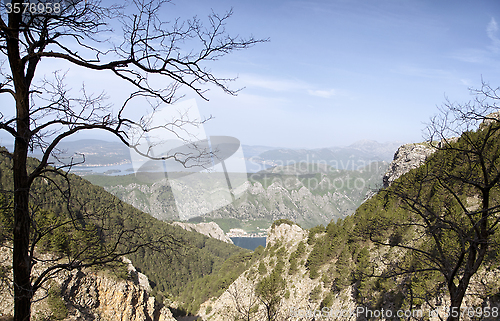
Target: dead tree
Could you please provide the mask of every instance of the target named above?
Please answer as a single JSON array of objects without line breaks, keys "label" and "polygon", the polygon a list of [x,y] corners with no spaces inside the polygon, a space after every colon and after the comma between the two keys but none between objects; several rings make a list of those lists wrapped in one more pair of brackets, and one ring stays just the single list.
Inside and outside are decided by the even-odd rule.
[{"label": "dead tree", "polygon": [[[70,162],[51,168],[51,156],[56,156],[58,142],[82,130],[100,129],[112,133],[126,145],[135,148],[127,133],[133,126],[147,131],[147,120],[126,118],[126,108],[133,101],[140,99],[151,104],[152,108],[175,102],[177,89],[187,87],[204,99],[208,83],[230,94],[237,93],[226,85],[229,80],[217,77],[205,66],[205,62],[215,60],[234,51],[247,48],[262,41],[251,37],[246,39],[227,35],[225,25],[232,12],[221,15],[211,13],[205,25],[197,17],[184,21],[177,19],[169,23],[162,20],[162,8],[169,0],[130,0],[127,4],[110,5],[99,0],[80,1],[76,0],[41,2],[36,6],[24,5],[22,0],[14,0],[6,4],[2,3],[2,12],[0,22],[0,51],[3,56],[2,79],[0,83],[0,93],[12,97],[12,107],[2,105],[0,115],[0,128],[11,134],[15,141],[12,163],[14,187],[13,194],[13,221],[14,321],[29,321],[33,295],[45,279],[32,280],[32,266],[35,259],[34,249],[37,238],[31,238],[36,227],[30,207],[30,190],[35,180],[50,173],[57,174],[75,164]],[[113,107],[106,102],[104,93],[89,93],[83,85],[77,96],[65,86],[64,74],[57,71],[57,62],[64,62],[76,68],[83,68],[96,74],[111,73],[115,75],[117,82],[129,83],[135,89],[121,105]],[[62,269],[71,269],[88,264],[102,263],[117,257],[120,253],[114,251],[93,261],[71,260],[41,275],[53,274]],[[44,154],[36,168],[28,169],[28,152],[39,148]],[[37,75],[36,71],[46,63],[54,69],[53,75]],[[173,122],[169,128],[182,130],[182,123]],[[112,28],[116,28],[122,37],[115,43],[117,32]],[[147,152],[143,152],[144,156],[153,157]],[[183,48],[183,43],[193,48]],[[173,159],[179,155],[168,155]],[[186,162],[186,157],[178,160]]]},{"label": "dead tree", "polygon": [[499,90],[484,83],[480,89],[474,91],[475,99],[465,104],[447,103],[440,109],[440,114],[432,119],[428,127],[428,142],[436,151],[421,167],[404,175],[381,193],[385,209],[366,225],[371,239],[379,244],[403,249],[407,254],[404,260],[391,263],[385,277],[406,275],[418,281],[432,278],[439,281],[420,294],[420,300],[428,301],[444,289],[450,299],[447,321],[459,320],[462,313],[461,306],[472,278],[485,263],[489,255],[498,253],[498,229],[500,206],[499,192],[500,184],[500,151]]}]

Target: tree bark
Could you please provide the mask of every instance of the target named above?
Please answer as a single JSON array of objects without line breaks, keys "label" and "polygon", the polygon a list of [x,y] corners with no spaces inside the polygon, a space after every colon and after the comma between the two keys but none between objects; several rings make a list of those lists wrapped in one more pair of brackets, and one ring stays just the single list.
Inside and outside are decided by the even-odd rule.
[{"label": "tree bark", "polygon": [[21,84],[18,88],[17,95],[23,95],[24,99],[18,99],[17,118],[17,136],[15,140],[15,146],[13,160],[14,196],[14,206],[13,251],[14,302],[14,321],[30,321],[31,301],[33,295],[30,274],[31,276],[31,259],[29,254],[30,230],[31,219],[29,209],[29,199],[30,183],[27,171],[27,158],[29,145],[30,135],[29,100],[26,92]]},{"label": "tree bark", "polygon": [[27,163],[28,145],[30,133],[29,122],[29,108],[27,99],[23,99],[18,102],[19,106],[17,116],[17,131],[18,135],[15,140],[15,146],[13,160],[14,198],[14,204],[13,253],[14,300],[14,321],[29,321],[30,317],[32,293],[31,276],[31,261],[29,253],[30,231],[30,223],[31,219],[29,209],[29,196],[30,184],[27,172]]},{"label": "tree bark", "polygon": [[14,200],[13,252],[14,309],[14,321],[29,321],[31,312],[31,301],[33,294],[31,280],[31,259],[29,254],[30,232],[31,219],[29,209],[29,200],[30,182],[27,171],[27,156],[31,137],[29,108],[30,104],[28,91],[29,85],[25,75],[24,65],[20,57],[19,44],[19,26],[21,15],[10,13],[9,18],[9,26],[11,30],[7,39],[7,48],[10,67],[15,91],[16,109],[16,133],[13,160]]},{"label": "tree bark", "polygon": [[29,254],[29,229],[30,225],[29,204],[29,185],[26,167],[27,143],[23,139],[18,137],[15,142],[14,161],[13,169],[14,175],[14,202],[15,206],[14,210],[13,247],[13,266],[14,288],[14,321],[29,321],[30,317],[32,292],[30,276],[31,272],[31,264]]},{"label": "tree bark", "polygon": [[452,295],[451,298],[450,310],[448,311],[449,315],[447,319],[447,321],[459,321],[460,319],[460,315],[461,311],[460,308],[466,291],[462,291],[458,288],[455,294],[456,295]]}]

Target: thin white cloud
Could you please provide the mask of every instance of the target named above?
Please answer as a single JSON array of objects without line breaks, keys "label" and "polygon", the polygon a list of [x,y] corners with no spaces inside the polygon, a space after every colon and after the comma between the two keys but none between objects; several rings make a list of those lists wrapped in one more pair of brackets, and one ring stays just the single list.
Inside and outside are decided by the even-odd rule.
[{"label": "thin white cloud", "polygon": [[244,74],[238,77],[238,83],[239,83],[248,88],[252,87],[255,88],[261,88],[273,91],[279,91],[283,92],[290,91],[303,90],[308,87],[307,84],[297,80],[280,79],[274,78],[265,77],[257,75]]},{"label": "thin white cloud", "polygon": [[439,79],[450,79],[454,77],[451,72],[446,70],[440,69],[427,68],[423,68],[419,66],[411,65],[400,65],[392,71],[396,73],[414,77],[428,78]]},{"label": "thin white cloud", "polygon": [[248,89],[255,88],[263,89],[278,92],[293,92],[298,93],[302,92],[314,96],[325,98],[329,98],[338,94],[335,89],[330,89],[326,90],[313,88],[314,86],[300,80],[275,78],[266,76],[249,74],[245,74],[238,77],[238,83]]},{"label": "thin white cloud", "polygon": [[487,25],[486,30],[486,36],[490,39],[491,43],[483,48],[465,48],[455,51],[451,56],[451,57],[460,61],[471,63],[475,63],[488,64],[496,63],[496,54],[500,53],[500,39],[498,35],[499,29],[498,23],[496,22],[495,18],[492,17]]},{"label": "thin white cloud", "polygon": [[496,53],[500,52],[500,40],[497,36],[498,30],[498,25],[495,19],[491,18],[486,30],[488,36],[492,42],[491,49],[492,51]]},{"label": "thin white cloud", "polygon": [[451,56],[458,60],[466,62],[475,63],[490,64],[494,62],[492,54],[496,54],[500,53],[500,38],[498,37],[498,33],[499,29],[498,24],[495,18],[491,18],[490,21],[486,27],[486,34],[491,41],[490,45],[480,49],[478,48],[465,48],[457,51]]},{"label": "thin white cloud", "polygon": [[310,95],[319,97],[324,98],[329,98],[336,95],[336,91],[335,89],[325,90],[313,90],[309,89],[308,92]]},{"label": "thin white cloud", "polygon": [[464,85],[468,87],[471,87],[472,85],[472,84],[471,80],[467,79],[460,79],[460,82]]},{"label": "thin white cloud", "polygon": [[471,63],[485,63],[489,61],[489,53],[487,50],[479,49],[460,49],[462,50],[458,50],[451,55],[451,57],[460,61]]}]

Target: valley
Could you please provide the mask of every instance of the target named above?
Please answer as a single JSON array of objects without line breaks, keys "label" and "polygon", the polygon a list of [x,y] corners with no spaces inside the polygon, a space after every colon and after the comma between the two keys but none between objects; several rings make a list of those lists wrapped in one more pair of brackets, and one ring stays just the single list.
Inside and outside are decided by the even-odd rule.
[{"label": "valley", "polygon": [[[437,308],[441,304],[449,304],[450,297],[437,285],[441,283],[439,274],[431,273],[424,279],[414,278],[408,279],[398,274],[388,278],[370,276],[375,270],[380,276],[389,275],[401,264],[415,264],[410,250],[384,246],[382,239],[417,240],[419,231],[411,227],[400,232],[397,221],[410,215],[398,205],[399,199],[386,196],[392,189],[407,188],[404,180],[422,170],[425,164],[444,154],[426,144],[406,144],[398,148],[391,163],[380,161],[352,170],[334,168],[324,162],[308,163],[302,162],[268,168],[255,173],[244,174],[246,190],[231,203],[205,215],[193,217],[186,222],[180,221],[168,178],[152,172],[138,177],[134,175],[84,175],[85,180],[70,173],[71,185],[76,192],[74,198],[95,208],[107,203],[116,205],[112,221],[129,220],[128,226],[141,226],[143,237],[149,238],[167,233],[173,242],[165,251],[143,249],[128,255],[138,272],[119,272],[126,282],[132,282],[139,273],[145,273],[141,282],[148,288],[128,290],[146,298],[127,303],[125,298],[108,302],[109,307],[94,303],[92,310],[85,310],[85,315],[102,316],[124,304],[133,307],[124,318],[129,321],[133,314],[140,320],[181,320],[185,316],[201,320],[231,321],[236,319],[257,320],[286,320],[292,317],[310,321],[320,314],[335,320],[344,320],[343,312],[355,313],[358,320],[369,320],[365,311],[421,311],[435,320],[446,312]],[[86,272],[80,275],[68,275],[51,287],[59,291],[65,317],[81,315],[83,310],[74,304],[79,300],[63,283],[81,278],[103,293],[111,291],[106,285],[124,281],[103,279],[99,275]],[[471,280],[470,291],[485,293],[498,292],[500,273],[495,260],[497,253],[494,249],[488,256],[484,267]],[[488,307],[490,312],[500,307],[500,302],[490,295],[474,295],[468,291],[466,305]],[[65,213],[57,204],[57,191],[41,184],[36,191],[39,196],[52,195],[44,208],[50,211]],[[0,167],[0,182],[5,189],[9,186],[8,156]],[[53,304],[34,306],[38,314],[54,315],[61,312]],[[51,235],[44,241],[45,251],[62,251],[52,242],[61,236]],[[105,299],[92,294],[87,300],[94,302]],[[421,300],[430,290],[435,295],[431,300]],[[186,195],[197,193],[196,189],[184,189]],[[412,300],[408,300],[407,291],[414,291]],[[170,173],[169,177],[183,176],[183,173]],[[0,306],[6,314],[10,313],[7,306]],[[416,245],[424,249],[426,243],[422,241]],[[397,225],[384,225],[387,219]],[[142,306],[149,306],[142,315]],[[253,245],[245,240],[260,242]],[[150,226],[144,230],[146,220]]]},{"label": "valley", "polygon": [[465,1],[338,1],[4,0],[0,20],[0,321],[500,321],[500,81],[497,69],[500,51],[499,0]]},{"label": "valley", "polygon": [[[282,154],[286,151],[282,149],[275,150],[269,147],[259,147],[243,146],[246,160],[254,162],[248,167],[257,170],[265,163],[264,169],[246,174],[242,188],[246,191],[233,202],[198,218],[194,217],[189,218],[194,222],[205,222],[216,221],[226,233],[232,228],[242,228],[248,233],[255,233],[265,231],[274,220],[285,218],[296,222],[307,228],[322,224],[326,225],[331,221],[349,215],[372,193],[382,186],[382,178],[392,157],[388,152],[396,143],[381,144],[376,142],[364,141],[345,148],[336,148],[316,150],[288,150],[286,160]],[[101,186],[124,201],[160,220],[180,220],[172,188],[166,175],[156,175],[152,173],[139,177],[133,174],[123,175],[89,175],[86,171],[84,177],[93,183]],[[204,205],[200,203],[188,203],[189,208],[184,210],[194,213],[201,211]],[[200,193],[191,186],[187,186],[182,195],[194,195]],[[168,177],[175,177],[176,173],[168,173]],[[323,155],[325,159],[316,159]],[[262,222],[261,226],[253,222]],[[231,175],[242,175],[240,172]]]}]

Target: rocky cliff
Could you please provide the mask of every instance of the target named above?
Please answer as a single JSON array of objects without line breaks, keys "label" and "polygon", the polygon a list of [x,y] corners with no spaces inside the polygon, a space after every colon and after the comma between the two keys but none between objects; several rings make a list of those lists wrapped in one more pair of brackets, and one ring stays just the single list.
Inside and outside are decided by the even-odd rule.
[{"label": "rocky cliff", "polygon": [[[247,320],[254,321],[266,320],[270,298],[274,297],[273,320],[356,320],[360,321],[375,320],[393,320],[396,313],[403,313],[407,311],[397,307],[397,299],[388,294],[401,286],[398,282],[403,282],[403,278],[393,278],[392,287],[386,288],[382,284],[372,293],[363,293],[365,287],[371,281],[355,282],[346,280],[348,285],[339,290],[332,280],[342,272],[338,270],[349,266],[350,271],[345,271],[350,278],[356,278],[358,267],[344,263],[340,264],[342,257],[333,256],[320,267],[316,277],[311,277],[308,266],[308,257],[319,254],[313,252],[314,247],[308,243],[308,237],[314,237],[321,241],[325,234],[324,232],[314,235],[296,225],[282,224],[269,231],[266,249],[259,260],[237,278],[221,296],[209,300],[201,305],[198,315],[202,320],[219,321]],[[490,291],[498,291],[500,272],[498,268],[486,268],[479,271],[473,278],[462,307],[481,307],[498,312],[499,303],[495,296],[490,298],[478,294]],[[424,304],[408,313],[422,313],[431,321],[443,320],[444,308],[450,304],[448,296],[440,296],[428,300],[429,306]],[[377,258],[383,258],[386,264],[388,258],[396,259],[401,256],[401,252],[378,247],[365,241],[358,244],[338,244],[338,248],[365,246],[373,263],[382,262]],[[273,279],[284,279],[284,287],[276,286],[264,294],[260,290],[263,281],[268,282]],[[382,296],[378,307],[372,307],[364,300],[377,292]],[[390,311],[395,314],[387,318],[388,314],[375,318],[366,316],[376,311]],[[481,320],[497,320],[496,316]],[[473,320],[465,315],[462,320]],[[430,315],[432,306],[436,314]],[[296,267],[292,269],[292,262],[296,262]]]},{"label": "rocky cliff", "polygon": [[416,144],[406,144],[399,147],[394,156],[393,161],[389,164],[389,168],[387,172],[383,177],[383,186],[386,187],[390,186],[394,180],[395,180],[412,169],[416,168],[423,164],[428,157],[434,153],[436,149],[427,144],[423,143]]},{"label": "rocky cliff", "polygon": [[205,223],[198,223],[196,224],[180,222],[174,222],[171,224],[179,226],[186,230],[200,233],[227,243],[233,244],[232,240],[227,236],[217,223],[213,222]]},{"label": "rocky cliff", "polygon": [[[33,320],[45,320],[84,321],[91,320],[114,321],[176,321],[169,309],[158,302],[154,297],[149,295],[150,286],[146,276],[136,271],[129,261],[125,260],[128,265],[128,278],[122,280],[108,271],[98,271],[87,269],[60,272],[48,285],[47,289],[38,291],[36,297],[37,301],[33,304],[32,311]],[[9,267],[12,255],[11,249],[3,246],[0,250],[0,262],[2,271],[6,271],[6,278],[2,278],[0,300],[0,315],[8,316],[13,314],[12,283],[5,280],[11,277],[12,273]],[[34,266],[34,274],[40,273],[43,267],[41,263]]]},{"label": "rocky cliff", "polygon": [[[279,258],[285,259],[285,266],[284,271],[288,271],[286,256],[296,250],[300,243],[307,242],[308,232],[296,225],[282,224],[269,230],[266,248],[267,253],[236,280],[230,286],[220,297],[212,299],[201,305],[198,315],[204,320],[223,321],[246,319],[244,320],[266,320],[266,308],[255,291],[257,284],[264,278],[270,275]],[[322,280],[309,278],[306,268],[302,265],[294,276],[282,273],[286,281],[286,290],[277,293],[281,300],[275,320],[289,320],[289,310],[295,307],[313,307],[316,305],[310,302],[309,295],[316,287],[321,286]],[[306,244],[306,249],[302,258],[306,258],[308,253],[313,249]],[[267,272],[258,272],[260,265],[264,266]],[[281,252],[279,256],[271,253]]]},{"label": "rocky cliff", "polygon": [[[265,220],[290,219],[306,227],[311,227],[321,224],[328,224],[331,220],[341,218],[353,213],[371,191],[380,187],[382,177],[387,168],[387,163],[381,162],[374,162],[362,169],[351,171],[340,171],[326,165],[322,166],[318,165],[313,169],[309,166],[306,171],[300,171],[301,165],[277,167],[268,171],[249,175],[246,192],[232,203],[206,215],[212,218],[233,218],[245,220]],[[159,219],[179,219],[175,207],[175,202],[168,182],[163,180],[150,184],[136,182],[129,184],[113,184],[114,177],[109,177],[104,188],[109,192],[137,208],[146,212]],[[192,204],[190,206],[200,206],[204,204]],[[190,212],[195,212],[197,208],[193,208]]]}]

